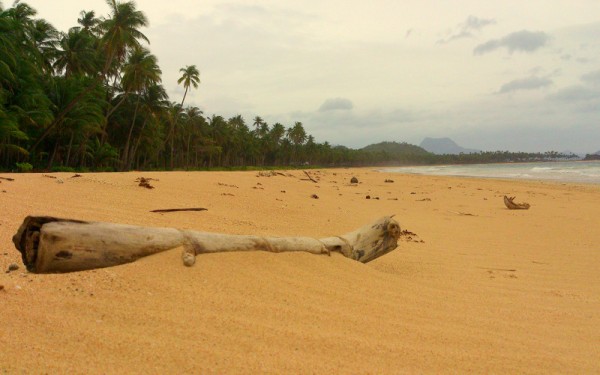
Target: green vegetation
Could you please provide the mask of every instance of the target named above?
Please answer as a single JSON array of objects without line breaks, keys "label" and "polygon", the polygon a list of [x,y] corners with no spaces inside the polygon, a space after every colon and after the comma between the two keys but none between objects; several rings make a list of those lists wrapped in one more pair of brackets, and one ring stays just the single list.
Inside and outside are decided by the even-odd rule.
[{"label": "green vegetation", "polygon": [[[486,153],[454,156],[435,156],[414,145],[385,142],[358,150],[316,142],[312,135],[307,134],[301,121],[287,127],[279,123],[269,125],[258,115],[252,121],[253,130],[240,115],[227,119],[215,114],[206,118],[197,106],[184,106],[189,90],[196,89],[200,83],[200,72],[195,64],[181,68],[178,83],[184,87],[185,93],[180,104],[170,101],[162,84],[161,73],[157,59],[147,47],[148,39],[141,31],[149,22],[133,1],[120,2],[107,0],[111,13],[98,18],[93,11],[82,11],[76,25],[65,32],[57,30],[26,3],[18,2],[6,9],[0,2],[0,170],[109,171],[139,169],[205,169],[209,168],[242,169],[270,166],[297,166],[301,165],[342,166],[401,164],[519,161],[530,160],[533,154]],[[545,154],[535,154],[533,158],[544,158]]]}]

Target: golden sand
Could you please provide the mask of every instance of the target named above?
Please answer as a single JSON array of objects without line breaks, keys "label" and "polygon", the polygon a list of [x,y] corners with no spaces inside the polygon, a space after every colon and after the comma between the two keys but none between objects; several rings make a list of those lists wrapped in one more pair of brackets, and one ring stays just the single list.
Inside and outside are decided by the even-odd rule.
[{"label": "golden sand", "polygon": [[[57,180],[38,174],[0,174],[15,181],[0,180],[0,333],[0,373],[299,373],[339,374],[406,373],[599,373],[600,365],[600,186],[389,174],[367,169],[311,170],[318,183],[307,181],[302,170],[261,178],[254,172],[90,173],[74,179],[67,173],[56,173]],[[10,239],[26,215],[47,215],[85,220],[183,228],[235,234],[324,237],[349,232],[379,217],[394,213],[402,228],[418,234],[412,241],[402,240],[398,249],[366,265],[335,254],[329,257],[302,253],[275,254],[259,252],[200,255],[192,268],[182,266],[179,248],[121,266],[76,273],[41,275],[27,273]],[[531,209],[517,212],[504,208],[503,195],[517,196],[516,201],[531,203]],[[208,211],[156,214],[150,209],[205,207]],[[155,178],[154,189],[140,188],[134,180],[140,176]],[[10,263],[19,263],[20,269],[5,274]],[[360,179],[358,186],[348,183],[353,175]]]}]

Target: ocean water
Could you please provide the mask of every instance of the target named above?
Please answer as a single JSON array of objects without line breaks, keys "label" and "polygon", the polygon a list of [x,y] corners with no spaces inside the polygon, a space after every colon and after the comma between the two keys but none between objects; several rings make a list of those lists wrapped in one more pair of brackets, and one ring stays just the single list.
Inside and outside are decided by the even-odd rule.
[{"label": "ocean water", "polygon": [[547,162],[525,163],[490,164],[454,165],[419,166],[411,167],[393,167],[380,169],[385,172],[430,175],[456,176],[490,178],[520,179],[550,181],[600,184],[600,161],[589,161],[584,162],[580,161],[572,161],[568,162]]}]

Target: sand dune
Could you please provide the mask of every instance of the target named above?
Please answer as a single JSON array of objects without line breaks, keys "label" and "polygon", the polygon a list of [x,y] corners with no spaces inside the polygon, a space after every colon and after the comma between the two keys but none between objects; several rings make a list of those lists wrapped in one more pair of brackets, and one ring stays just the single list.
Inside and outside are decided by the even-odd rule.
[{"label": "sand dune", "polygon": [[[256,172],[92,173],[69,179],[72,174],[56,173],[57,180],[37,174],[0,175],[16,179],[0,182],[0,270],[5,271],[10,263],[18,263],[21,269],[0,275],[0,373],[359,373],[600,373],[600,218],[600,186],[386,174],[367,169],[311,171],[318,184],[306,180],[302,171],[288,171],[272,177],[258,177]],[[416,233],[411,242],[404,237],[397,250],[365,265],[334,254],[330,257],[299,253],[275,254],[260,252],[199,255],[195,267],[182,267],[178,248],[122,266],[65,274],[37,275],[26,272],[10,239],[26,215],[43,215],[151,226],[175,227],[235,234],[327,236],[348,232],[381,216],[395,213],[402,228]],[[502,202],[503,195],[515,196],[533,206],[527,211],[507,211]],[[149,210],[176,207],[207,207],[207,211],[158,214]],[[143,189],[134,182],[140,176],[155,178],[154,189]],[[359,185],[350,185],[351,176],[359,177]]]}]

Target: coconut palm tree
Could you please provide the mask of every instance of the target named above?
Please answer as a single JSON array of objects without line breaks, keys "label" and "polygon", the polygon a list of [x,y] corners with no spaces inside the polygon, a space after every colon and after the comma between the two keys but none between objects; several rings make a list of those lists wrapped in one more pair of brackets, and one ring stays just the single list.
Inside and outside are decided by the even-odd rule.
[{"label": "coconut palm tree", "polygon": [[56,59],[54,63],[54,69],[59,73],[63,73],[67,77],[74,75],[83,75],[88,76],[94,74],[97,70],[96,58],[97,56],[94,44],[95,40],[92,35],[77,27],[70,29],[67,33],[63,33],[59,43],[60,48],[56,52]]},{"label": "coconut palm tree", "polygon": [[34,34],[34,21],[32,17],[37,13],[34,9],[23,3],[17,3],[11,8],[5,9],[0,6],[0,156],[4,156],[4,160],[7,165],[11,154],[17,157],[28,154],[23,141],[28,139],[29,135],[37,133],[52,120],[51,104],[44,92],[44,85],[47,80],[42,71],[42,61],[40,54],[32,38]]},{"label": "coconut palm tree", "polygon": [[197,88],[200,82],[200,78],[199,77],[200,73],[195,65],[191,65],[181,68],[180,71],[182,75],[177,82],[179,84],[183,83],[185,89],[181,104],[180,105],[182,108],[186,98],[188,91],[190,87]]},{"label": "coconut palm tree", "polygon": [[147,48],[139,47],[133,50],[130,55],[128,61],[123,70],[124,72],[122,80],[122,84],[127,92],[133,92],[138,93],[132,120],[124,148],[122,160],[125,169],[129,163],[130,142],[135,125],[140,102],[142,96],[142,92],[148,88],[157,85],[161,80],[161,71],[157,63],[157,59]]},{"label": "coconut palm tree", "polygon": [[166,110],[168,105],[168,97],[163,86],[159,84],[155,84],[146,88],[143,92],[141,96],[140,110],[143,121],[137,137],[131,148],[129,167],[138,159],[139,151],[143,141],[143,148],[145,151],[143,157],[145,163],[152,159],[152,161],[156,161],[162,149],[162,138],[164,135],[162,131],[161,121],[161,117]]},{"label": "coconut palm tree", "polygon": [[80,13],[80,17],[77,21],[80,26],[84,29],[82,30],[91,34],[96,35],[99,31],[100,20],[95,17],[95,11],[88,11],[82,10]]},{"label": "coconut palm tree", "polygon": [[92,82],[76,96],[59,112],[55,116],[54,121],[47,126],[45,130],[31,147],[31,151],[35,150],[39,145],[57,125],[61,123],[64,117],[90,92],[101,83],[105,80],[111,69],[122,64],[126,56],[127,51],[133,48],[141,47],[140,40],[150,43],[148,39],[139,29],[148,25],[148,21],[143,12],[136,10],[135,2],[131,1],[122,3],[119,3],[115,0],[107,0],[107,3],[111,9],[112,15],[100,23],[100,29],[103,33],[100,42],[100,48],[103,54],[104,62],[103,67]]}]

